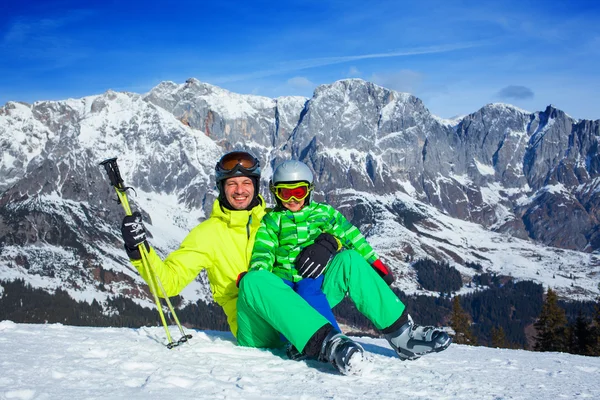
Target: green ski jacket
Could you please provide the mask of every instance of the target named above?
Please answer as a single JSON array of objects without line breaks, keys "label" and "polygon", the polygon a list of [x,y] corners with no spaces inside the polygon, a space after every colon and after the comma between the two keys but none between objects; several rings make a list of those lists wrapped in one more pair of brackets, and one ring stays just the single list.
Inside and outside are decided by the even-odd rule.
[{"label": "green ski jacket", "polygon": [[302,280],[294,265],[296,258],[304,247],[312,244],[319,235],[324,232],[331,234],[337,238],[345,248],[356,250],[370,265],[379,257],[357,228],[353,225],[338,211],[328,204],[315,202],[311,202],[298,212],[294,212],[279,207],[267,213],[263,219],[256,236],[250,264],[249,271],[258,270],[269,270],[279,277],[294,282]]}]

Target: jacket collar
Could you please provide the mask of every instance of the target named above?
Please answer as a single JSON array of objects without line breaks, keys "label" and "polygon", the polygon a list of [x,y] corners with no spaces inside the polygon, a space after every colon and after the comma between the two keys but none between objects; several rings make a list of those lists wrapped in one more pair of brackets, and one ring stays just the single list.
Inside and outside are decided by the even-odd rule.
[{"label": "jacket collar", "polygon": [[315,203],[311,201],[300,210],[296,212],[293,212],[282,206],[280,210],[284,212],[288,216],[292,218],[297,223],[301,223],[305,221],[314,209]]},{"label": "jacket collar", "polygon": [[214,202],[210,217],[220,219],[226,223],[230,227],[235,227],[246,226],[251,218],[259,222],[266,213],[266,203],[264,199],[261,195],[258,194],[259,204],[250,210],[230,210],[224,207],[222,207],[218,199]]}]

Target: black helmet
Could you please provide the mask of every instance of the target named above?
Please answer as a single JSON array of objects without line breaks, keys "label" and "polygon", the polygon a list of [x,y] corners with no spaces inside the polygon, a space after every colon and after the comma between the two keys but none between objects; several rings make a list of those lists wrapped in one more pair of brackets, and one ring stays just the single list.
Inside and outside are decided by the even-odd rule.
[{"label": "black helmet", "polygon": [[258,199],[260,179],[260,164],[257,158],[245,151],[235,151],[224,154],[217,163],[215,167],[216,182],[219,193],[219,200],[226,208],[233,209],[227,200],[223,188],[223,184],[226,179],[239,176],[243,176],[251,178],[254,183],[254,189],[255,189],[253,201],[251,202],[250,207],[254,207],[257,203]]}]

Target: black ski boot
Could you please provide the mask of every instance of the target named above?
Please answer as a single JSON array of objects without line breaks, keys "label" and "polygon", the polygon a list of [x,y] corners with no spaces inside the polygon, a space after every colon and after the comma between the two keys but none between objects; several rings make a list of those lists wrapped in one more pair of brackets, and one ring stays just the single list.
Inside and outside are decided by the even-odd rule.
[{"label": "black ski boot", "polygon": [[300,353],[297,349],[292,343],[288,343],[286,346],[286,354],[287,356],[290,360],[299,361],[303,360],[308,358],[308,357],[304,351]]},{"label": "black ski boot", "polygon": [[427,353],[444,351],[451,344],[452,340],[443,328],[428,326],[420,326],[415,324],[409,314],[408,321],[396,331],[391,333],[385,334],[384,336],[402,360],[415,360]]},{"label": "black ski boot", "polygon": [[361,375],[366,361],[363,355],[364,350],[361,345],[355,342],[346,336],[333,330],[324,340],[319,357],[319,361],[330,362],[342,375]]}]

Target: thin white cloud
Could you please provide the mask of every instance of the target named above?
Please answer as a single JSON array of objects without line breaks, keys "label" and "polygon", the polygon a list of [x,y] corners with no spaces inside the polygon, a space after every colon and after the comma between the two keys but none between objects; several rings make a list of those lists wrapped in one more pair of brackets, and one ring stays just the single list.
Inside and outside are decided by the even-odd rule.
[{"label": "thin white cloud", "polygon": [[51,34],[56,34],[59,29],[71,23],[85,19],[94,15],[94,12],[90,10],[74,10],[66,12],[62,17],[53,18],[47,18],[37,19],[20,17],[15,19],[9,26],[6,32],[2,38],[2,43],[5,45],[26,43],[31,40]]},{"label": "thin white cloud", "polygon": [[46,71],[68,67],[85,58],[91,53],[86,43],[78,39],[77,35],[72,35],[66,27],[95,15],[93,11],[85,10],[72,10],[59,17],[38,19],[22,17],[18,17],[12,20],[3,36],[0,37],[0,49],[10,58],[33,61],[27,67],[27,71]]},{"label": "thin white cloud", "polygon": [[361,72],[359,71],[357,67],[353,66],[351,66],[347,74],[348,77],[359,77],[361,76]]},{"label": "thin white cloud", "polygon": [[287,81],[288,85],[298,88],[305,88],[309,87],[311,88],[315,86],[315,84],[305,77],[298,76],[292,78]]},{"label": "thin white cloud", "polygon": [[314,59],[298,60],[282,63],[276,68],[252,72],[245,74],[239,74],[217,77],[211,80],[218,84],[229,82],[248,80],[262,78],[270,76],[302,70],[361,60],[372,59],[410,56],[428,54],[449,52],[471,48],[486,45],[490,43],[486,41],[480,41],[478,42],[471,42],[459,43],[448,45],[421,47],[394,52],[378,53],[348,56],[318,58]]}]

